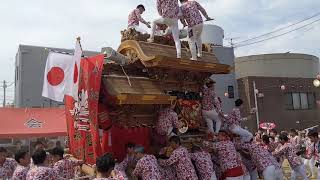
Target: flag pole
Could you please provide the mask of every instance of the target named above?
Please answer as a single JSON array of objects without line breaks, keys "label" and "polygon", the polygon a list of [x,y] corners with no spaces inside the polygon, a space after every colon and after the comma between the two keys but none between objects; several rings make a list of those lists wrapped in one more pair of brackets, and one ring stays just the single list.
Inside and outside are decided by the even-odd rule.
[{"label": "flag pole", "polygon": [[77,42],[78,40],[81,50],[82,51],[83,51],[81,43],[81,37],[79,35],[76,39]]}]

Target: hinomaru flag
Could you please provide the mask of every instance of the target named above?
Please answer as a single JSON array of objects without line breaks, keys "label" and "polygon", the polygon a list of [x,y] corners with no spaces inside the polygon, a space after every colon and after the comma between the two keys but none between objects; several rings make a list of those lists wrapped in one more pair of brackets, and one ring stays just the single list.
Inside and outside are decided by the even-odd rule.
[{"label": "hinomaru flag", "polygon": [[65,90],[65,95],[68,95],[72,97],[77,101],[78,99],[79,83],[80,75],[80,71],[81,67],[80,66],[82,54],[82,49],[80,44],[80,40],[77,40],[76,43],[74,54],[72,58],[74,63],[74,65],[72,68],[73,74],[73,78],[68,79],[69,81],[68,83],[67,81],[67,86]]},{"label": "hinomaru flag", "polygon": [[72,55],[70,55],[59,53],[53,52],[49,52],[48,58],[47,59],[44,77],[42,96],[54,100],[54,101],[63,102],[64,96],[65,96],[66,88],[69,88],[70,86],[68,83],[73,81],[74,77],[74,60]]}]

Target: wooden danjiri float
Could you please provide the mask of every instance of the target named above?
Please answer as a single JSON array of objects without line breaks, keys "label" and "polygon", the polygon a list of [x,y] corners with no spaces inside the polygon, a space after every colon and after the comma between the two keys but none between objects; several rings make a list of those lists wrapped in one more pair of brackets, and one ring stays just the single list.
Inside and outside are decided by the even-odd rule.
[{"label": "wooden danjiri float", "polygon": [[[226,74],[230,73],[230,66],[219,63],[218,59],[210,50],[210,46],[203,46],[203,57],[196,61],[190,60],[191,56],[187,43],[183,42],[182,59],[177,59],[173,40],[168,37],[156,37],[154,43],[145,42],[149,35],[142,35],[134,30],[129,29],[122,32],[122,42],[116,52],[109,48],[101,49],[105,54],[99,98],[99,115],[100,141],[102,145],[101,153],[112,152],[119,161],[123,159],[126,153],[125,145],[129,142],[143,145],[149,153],[156,153],[158,149],[153,148],[152,138],[153,130],[158,118],[158,111],[162,106],[177,103],[175,111],[179,114],[179,121],[183,122],[188,128],[188,132],[179,135],[187,147],[196,139],[205,135],[203,122],[201,114],[201,90],[204,80],[214,74]],[[87,173],[92,175],[93,172],[90,166],[84,166],[83,170]],[[104,118],[108,120],[107,124]],[[87,158],[84,156],[78,158]]]}]

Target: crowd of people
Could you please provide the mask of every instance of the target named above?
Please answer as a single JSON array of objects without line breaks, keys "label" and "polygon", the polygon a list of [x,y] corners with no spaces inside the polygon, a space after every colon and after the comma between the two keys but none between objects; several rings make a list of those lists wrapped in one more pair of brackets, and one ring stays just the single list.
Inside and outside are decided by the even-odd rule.
[{"label": "crowd of people", "polygon": [[[255,135],[253,139],[248,142],[243,141],[240,137],[234,134],[230,131],[221,130],[212,137],[193,144],[191,149],[187,149],[182,145],[179,137],[175,135],[171,136],[166,143],[166,146],[160,150],[158,155],[147,154],[143,146],[130,143],[126,145],[127,155],[122,162],[117,163],[112,154],[108,153],[98,158],[96,162],[96,180],[124,180],[129,178],[133,178],[145,180],[198,180],[235,179],[254,180],[260,178],[267,180],[280,180],[284,178],[282,168],[284,160],[287,160],[292,170],[291,179],[296,179],[301,176],[304,180],[309,179],[306,169],[309,168],[312,176],[319,179],[320,171],[319,161],[320,147],[320,138],[317,130],[313,129],[306,132],[299,132],[293,129],[288,132],[284,131],[279,133],[275,130],[267,132],[260,129]],[[71,179],[75,178],[75,167],[81,165],[83,161],[72,160],[64,155],[63,149],[56,147],[46,152],[42,143],[38,143],[31,157],[29,151],[19,150],[15,153],[14,159],[7,158],[7,150],[4,148],[0,148],[0,178],[4,179],[23,180],[38,180]]]},{"label": "crowd of people", "polygon": [[[97,159],[97,179],[105,179],[109,180],[114,179],[128,179],[128,177],[134,177],[146,180],[161,180],[165,179],[172,180],[194,180],[237,179],[254,180],[260,178],[267,180],[279,180],[284,179],[283,170],[282,166],[285,159],[288,161],[292,170],[291,179],[296,179],[299,177],[303,179],[309,179],[306,169],[307,165],[315,178],[320,178],[315,176],[319,168],[319,134],[315,129],[310,131],[304,136],[297,136],[295,129],[288,132],[284,131],[278,134],[274,129],[269,133],[259,130],[251,141],[247,142],[242,141],[240,137],[226,131],[222,130],[212,138],[193,145],[191,149],[183,147],[178,136],[172,136],[170,137],[166,148],[162,149],[157,156],[145,153],[144,149],[141,145],[128,144],[127,149],[128,153],[125,159],[120,163],[116,163],[111,154],[107,154]],[[169,155],[165,153],[170,149]],[[132,172],[127,170],[132,168]]]},{"label": "crowd of people", "polygon": [[71,179],[75,178],[75,167],[82,165],[83,161],[70,159],[69,156],[65,156],[64,149],[58,146],[48,150],[45,150],[45,145],[41,142],[37,142],[35,145],[35,151],[31,154],[28,150],[20,149],[16,151],[13,158],[9,158],[7,149],[0,147],[0,179],[25,180],[54,180]]}]

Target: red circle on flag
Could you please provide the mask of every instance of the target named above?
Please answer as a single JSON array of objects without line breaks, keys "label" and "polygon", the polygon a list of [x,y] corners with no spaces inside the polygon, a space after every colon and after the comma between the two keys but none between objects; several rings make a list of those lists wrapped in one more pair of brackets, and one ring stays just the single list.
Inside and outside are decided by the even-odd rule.
[{"label": "red circle on flag", "polygon": [[52,67],[48,73],[47,75],[47,79],[50,85],[55,86],[59,85],[64,79],[64,73],[63,69],[62,69],[59,67]]},{"label": "red circle on flag", "polygon": [[78,79],[78,75],[79,73],[77,64],[75,62],[74,69],[74,73],[73,82],[76,83],[77,83]]}]

